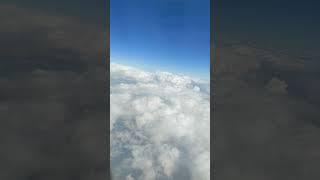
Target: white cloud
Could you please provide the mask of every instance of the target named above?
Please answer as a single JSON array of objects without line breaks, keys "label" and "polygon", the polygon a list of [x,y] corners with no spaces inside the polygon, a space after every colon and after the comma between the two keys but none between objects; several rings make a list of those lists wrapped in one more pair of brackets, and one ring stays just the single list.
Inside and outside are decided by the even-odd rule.
[{"label": "white cloud", "polygon": [[209,83],[191,79],[187,76],[177,75],[166,72],[146,72],[138,69],[117,64],[111,64],[111,93],[110,97],[111,111],[111,148],[112,172],[115,180],[120,179],[152,180],[159,179],[183,179],[182,173],[187,169],[189,174],[189,179],[206,180],[210,179],[210,130]]},{"label": "white cloud", "polygon": [[127,180],[134,180],[134,179],[131,175],[131,174],[127,176],[126,179]]}]

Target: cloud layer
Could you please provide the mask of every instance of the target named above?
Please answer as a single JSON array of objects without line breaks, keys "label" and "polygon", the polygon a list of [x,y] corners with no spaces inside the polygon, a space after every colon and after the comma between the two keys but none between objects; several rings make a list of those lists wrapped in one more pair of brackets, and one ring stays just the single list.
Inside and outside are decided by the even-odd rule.
[{"label": "cloud layer", "polygon": [[320,164],[320,140],[319,121],[320,117],[319,108],[319,79],[320,66],[316,59],[311,60],[306,56],[297,56],[289,52],[284,52],[274,49],[264,49],[244,43],[236,44],[237,43],[224,44],[217,41],[215,50],[216,60],[214,98],[215,110],[212,115],[214,127],[213,132],[213,140],[214,150],[212,154],[215,170],[214,179],[221,180],[254,180],[258,179],[265,180],[300,179],[319,179],[320,175],[318,168]]},{"label": "cloud layer", "polygon": [[58,179],[63,180],[72,180],[107,179],[106,146],[107,110],[106,91],[106,73],[100,59],[103,47],[100,43],[102,38],[102,32],[97,25],[90,25],[78,17],[44,13],[32,8],[23,8],[15,4],[6,4],[0,3],[1,12],[0,39],[0,135],[1,152],[0,159],[0,179],[17,180],[24,179],[35,180],[39,179],[46,180]]},{"label": "cloud layer", "polygon": [[142,180],[165,179],[206,180],[210,179],[210,127],[209,84],[206,82],[197,81],[185,76],[177,75],[165,72],[147,72],[130,67],[117,64],[111,64],[111,93],[110,97],[111,113],[111,120],[110,124],[111,132],[111,159],[114,179]]}]

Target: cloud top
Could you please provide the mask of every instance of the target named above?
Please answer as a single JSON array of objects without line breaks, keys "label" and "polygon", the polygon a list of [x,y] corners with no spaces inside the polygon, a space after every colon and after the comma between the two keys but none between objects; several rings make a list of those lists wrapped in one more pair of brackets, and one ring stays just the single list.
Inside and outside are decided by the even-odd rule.
[{"label": "cloud top", "polygon": [[111,160],[112,172],[115,179],[129,179],[142,180],[165,179],[189,179],[206,180],[210,178],[210,126],[209,115],[210,111],[209,92],[209,83],[195,80],[186,76],[178,75],[166,72],[148,72],[134,68],[117,64],[111,64],[111,84],[110,88],[111,120],[110,124],[111,136]]}]

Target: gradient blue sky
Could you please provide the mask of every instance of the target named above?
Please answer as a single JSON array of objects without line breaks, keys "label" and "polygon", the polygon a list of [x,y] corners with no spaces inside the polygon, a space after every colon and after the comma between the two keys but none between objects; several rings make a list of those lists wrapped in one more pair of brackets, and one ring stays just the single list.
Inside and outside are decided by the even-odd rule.
[{"label": "gradient blue sky", "polygon": [[129,0],[110,0],[110,50],[111,62],[120,63],[145,68],[151,70],[161,70],[189,75],[206,79],[209,79],[210,51],[210,0],[139,0],[135,1]]}]

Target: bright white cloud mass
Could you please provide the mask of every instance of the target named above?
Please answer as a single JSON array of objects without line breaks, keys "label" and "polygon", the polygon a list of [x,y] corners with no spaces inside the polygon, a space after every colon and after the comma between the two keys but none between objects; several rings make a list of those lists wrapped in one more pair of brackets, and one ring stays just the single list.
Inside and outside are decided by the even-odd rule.
[{"label": "bright white cloud mass", "polygon": [[156,72],[152,73],[126,66],[111,63],[111,92],[110,96],[111,112],[111,120],[110,124],[111,136],[111,157],[112,175],[114,180],[164,180],[168,179],[179,180],[210,180],[210,118],[209,83],[184,76],[165,72]]}]

